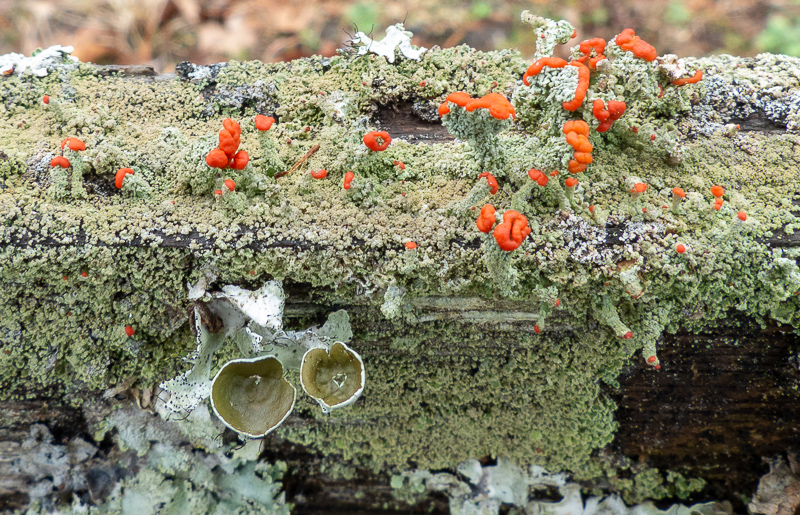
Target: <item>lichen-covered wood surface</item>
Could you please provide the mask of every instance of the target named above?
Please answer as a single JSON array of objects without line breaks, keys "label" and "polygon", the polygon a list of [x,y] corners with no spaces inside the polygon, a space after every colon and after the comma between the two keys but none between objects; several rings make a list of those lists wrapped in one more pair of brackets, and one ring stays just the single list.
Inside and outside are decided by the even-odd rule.
[{"label": "lichen-covered wood surface", "polygon": [[[562,107],[576,95],[577,67],[546,68],[526,85],[520,79],[530,64],[513,51],[481,53],[465,47],[429,50],[415,59],[397,53],[394,63],[370,51],[277,64],[231,62],[206,68],[187,64],[170,77],[141,70],[70,63],[51,65],[45,77],[13,74],[0,80],[0,259],[0,438],[6,450],[0,496],[12,508],[38,498],[46,509],[60,490],[112,510],[128,490],[139,495],[155,480],[170,494],[216,485],[224,500],[228,477],[281,482],[279,473],[242,460],[215,468],[222,475],[198,477],[194,457],[175,458],[196,447],[219,461],[220,446],[233,439],[203,408],[183,422],[164,422],[149,413],[159,396],[157,385],[187,369],[181,358],[195,349],[188,322],[188,286],[210,277],[209,292],[233,284],[252,290],[275,278],[287,289],[286,327],[300,330],[324,323],[329,312],[347,309],[355,336],[348,344],[362,356],[368,382],[357,403],[324,416],[311,398],[300,396],[292,416],[264,440],[263,453],[270,463],[287,462],[283,486],[299,510],[336,505],[344,509],[396,510],[416,501],[444,510],[443,497],[389,490],[389,477],[410,469],[450,470],[471,457],[490,465],[496,457],[567,473],[586,488],[621,493],[630,504],[645,499],[733,500],[754,492],[761,457],[780,453],[800,440],[798,336],[800,166],[800,60],[782,56],[643,60],[609,41],[608,59],[593,72],[582,106],[572,112]],[[24,442],[43,434],[35,423],[48,425],[55,449],[78,436],[95,451],[48,487],[43,469],[26,468]],[[502,251],[491,233],[480,233],[474,221],[485,203],[524,214],[532,230],[516,250]],[[462,116],[453,102],[442,126],[437,110],[448,94],[461,90],[475,98],[494,92],[511,99],[516,116],[497,124],[479,110]],[[217,145],[223,118],[238,120],[250,162],[243,170],[209,168],[204,157]],[[561,129],[570,119],[588,122],[592,161],[584,172],[568,174],[573,151]],[[598,132],[592,102],[625,101],[627,109],[607,132]],[[85,470],[122,455],[130,461],[101,487]],[[85,140],[85,152],[63,151],[73,166],[65,172],[49,167],[67,136]],[[371,130],[387,130],[393,141],[383,153],[367,150],[361,138]],[[535,28],[553,45],[572,30],[547,22]],[[263,134],[252,125],[255,114],[274,116],[276,124]],[[215,368],[240,355],[231,343],[215,356]],[[672,81],[702,69],[702,81],[678,87]],[[542,169],[550,179],[544,188],[529,179],[528,169]],[[289,175],[280,176],[317,145],[319,149]],[[131,167],[121,190],[114,185],[116,171]],[[500,191],[491,195],[484,170],[496,176]],[[713,185],[725,187],[722,205],[714,208]],[[682,203],[672,201],[675,186],[688,193]],[[342,189],[345,171],[355,174],[351,189]],[[567,175],[579,178],[573,192],[564,185]],[[328,177],[314,180],[308,172],[325,168]]]}]

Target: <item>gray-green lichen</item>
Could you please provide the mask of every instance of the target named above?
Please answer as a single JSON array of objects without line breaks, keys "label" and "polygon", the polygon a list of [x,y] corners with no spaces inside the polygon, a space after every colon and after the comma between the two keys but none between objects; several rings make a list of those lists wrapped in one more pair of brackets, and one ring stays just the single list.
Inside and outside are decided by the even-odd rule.
[{"label": "gray-green lichen", "polygon": [[[179,423],[169,422],[129,404],[111,412],[94,435],[96,442],[75,437],[65,445],[53,444],[53,437],[44,425],[32,425],[30,435],[22,444],[21,452],[11,462],[11,472],[32,478],[32,487],[26,492],[32,502],[26,514],[62,513],[69,514],[146,514],[198,513],[288,515],[292,506],[284,502],[281,480],[287,467],[281,462],[273,464],[256,460],[258,447],[246,447],[227,456],[218,451],[230,451],[229,446],[223,446],[217,437],[220,430],[212,421],[207,410],[198,409],[186,420]],[[117,455],[103,458],[98,443],[112,433]]]},{"label": "gray-green lichen", "polygon": [[[324,417],[309,398],[297,402],[298,423],[277,430],[281,437],[359,466],[403,469],[411,459],[424,469],[451,467],[461,460],[494,454],[591,479],[607,474],[591,455],[615,438],[614,404],[600,392],[641,349],[653,357],[662,331],[700,330],[733,313],[800,327],[798,250],[769,239],[797,218],[800,142],[796,129],[800,60],[783,56],[719,57],[685,61],[705,71],[703,82],[658,93],[659,69],[612,47],[607,89],[589,89],[602,99],[625,98],[630,110],[606,133],[591,132],[593,161],[566,203],[558,178],[545,188],[528,185],[528,168],[551,166],[563,170],[572,152],[560,131],[565,119],[591,119],[590,96],[574,117],[562,108],[575,71],[544,70],[528,88],[519,79],[529,64],[515,51],[480,52],[464,46],[423,52],[416,61],[399,55],[393,64],[380,56],[351,52],[284,63],[234,62],[208,67],[185,65],[173,79],[103,76],[90,64],[54,66],[46,77],[18,74],[0,81],[0,336],[0,381],[4,397],[22,397],[40,387],[104,389],[130,378],[147,387],[187,371],[180,359],[196,346],[188,326],[186,287],[213,269],[217,283],[253,287],[273,278],[309,286],[317,315],[342,304],[353,306],[354,347],[371,372],[362,399],[348,411]],[[461,90],[476,98],[495,91],[512,97],[518,116],[509,129],[497,135],[500,191],[473,190],[481,169],[468,142],[415,143],[396,136],[387,150],[372,156],[363,146],[363,134],[379,125],[375,116],[385,105],[429,121],[448,93]],[[477,208],[486,203],[519,210],[531,221],[531,234],[515,252],[500,255],[475,227]],[[88,198],[48,197],[51,161],[65,136],[85,140],[81,177]],[[252,161],[243,171],[210,169],[204,161],[225,116],[242,123],[241,145]],[[115,190],[114,174],[119,167],[134,167],[148,195]],[[278,120],[267,134],[255,130],[251,119],[260,112]],[[766,112],[771,130],[748,130],[747,115]],[[723,207],[715,211],[709,189],[715,183],[727,187]],[[319,143],[320,149],[292,174],[275,178]],[[650,187],[632,199],[626,178],[637,177]],[[668,209],[676,185],[689,193],[675,210]],[[236,182],[236,192],[213,193],[228,177]],[[342,189],[343,175],[356,169],[353,190]],[[230,349],[215,357],[212,368],[237,355]],[[327,179],[313,180],[307,170],[327,169]]]},{"label": "gray-green lichen", "polygon": [[[630,495],[632,491],[622,488],[622,495],[598,496],[582,496],[580,485],[569,482],[566,474],[551,474],[539,466],[521,467],[501,457],[496,464],[484,466],[477,460],[473,459],[460,462],[455,468],[455,474],[445,472],[433,473],[423,470],[405,471],[392,477],[390,483],[397,498],[412,503],[434,492],[445,494],[448,498],[451,515],[498,515],[502,508],[518,513],[549,515],[591,513],[601,513],[611,515],[677,515],[681,514],[714,515],[733,514],[730,503],[707,502],[690,506],[676,504],[665,510],[660,510],[650,502],[638,504],[643,499]],[[661,486],[663,478],[653,469],[636,477],[659,485],[665,495],[676,495],[682,499],[689,493],[702,487],[702,480],[687,480],[679,474],[668,473],[667,485]],[[542,500],[540,490],[555,489],[562,498],[559,502]],[[653,489],[647,492],[653,496]]]}]

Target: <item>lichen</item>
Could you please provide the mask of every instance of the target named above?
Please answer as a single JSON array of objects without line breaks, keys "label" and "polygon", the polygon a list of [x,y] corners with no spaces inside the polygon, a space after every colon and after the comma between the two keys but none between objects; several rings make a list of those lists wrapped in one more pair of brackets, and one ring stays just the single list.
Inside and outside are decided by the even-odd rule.
[{"label": "lichen", "polygon": [[[343,305],[353,306],[353,344],[371,372],[362,399],[348,410],[323,417],[313,400],[301,399],[295,409],[305,422],[277,429],[279,437],[317,449],[330,461],[345,459],[355,466],[401,470],[412,459],[423,469],[452,468],[458,461],[494,454],[591,479],[605,473],[591,456],[614,439],[614,403],[601,393],[601,384],[614,386],[622,367],[656,354],[660,333],[704,329],[733,313],[800,327],[797,250],[777,248],[780,228],[796,221],[798,192],[800,148],[796,127],[799,60],[782,56],[686,58],[685,65],[704,69],[703,82],[659,93],[662,72],[610,44],[606,88],[596,90],[597,99],[625,98],[629,108],[607,133],[591,133],[593,161],[568,203],[556,184],[528,187],[530,167],[564,168],[574,152],[560,131],[568,115],[560,103],[574,95],[574,69],[544,70],[527,87],[519,79],[529,64],[515,51],[480,52],[463,46],[424,52],[415,60],[346,53],[285,63],[235,62],[208,67],[184,66],[175,78],[104,76],[90,64],[54,65],[47,76],[15,75],[0,81],[0,210],[6,216],[0,228],[0,396],[19,399],[46,385],[66,394],[87,389],[100,391],[129,379],[148,387],[188,371],[181,359],[197,346],[188,326],[186,287],[214,270],[208,286],[238,285],[251,291],[273,278],[304,286],[310,306],[297,319],[321,316]],[[410,105],[421,116],[433,115],[448,93],[461,90],[476,98],[495,91],[512,97],[518,119],[496,138],[503,161],[484,163],[499,170],[500,191],[490,198],[470,144],[458,141],[415,144],[398,136],[379,157],[366,154],[361,137],[380,123],[375,112]],[[475,226],[476,210],[490,199],[500,212],[516,209],[530,220],[531,233],[515,252],[494,255]],[[49,163],[65,136],[84,139],[82,184],[89,198],[49,197]],[[242,123],[241,146],[252,158],[246,170],[218,172],[204,162],[225,116]],[[119,167],[133,167],[150,188],[148,196],[119,194],[112,182]],[[774,132],[748,130],[747,115],[764,111]],[[211,372],[241,353],[231,344],[209,362]],[[275,116],[276,123],[265,136],[252,127],[255,114]],[[709,189],[714,184],[726,185],[725,204],[716,212]],[[650,186],[639,198],[631,198],[626,178],[636,177]],[[293,173],[275,179],[318,143],[321,149]],[[238,186],[218,200],[212,192],[228,177]],[[688,197],[672,212],[670,192],[679,185]],[[350,192],[342,189],[343,175],[352,167],[359,171]],[[572,117],[596,122],[586,105]],[[327,168],[326,179],[311,179],[308,169]],[[555,42],[567,25],[555,23]],[[737,211],[746,210],[748,220],[739,224]],[[540,335],[532,327],[546,316]]]},{"label": "lichen", "polygon": [[[116,408],[102,421],[95,434],[95,441],[74,437],[64,444],[56,442],[46,426],[33,424],[29,438],[23,441],[17,454],[11,461],[10,473],[29,477],[31,485],[27,492],[32,502],[25,514],[61,513],[70,514],[185,513],[289,514],[292,505],[285,503],[281,480],[287,468],[283,462],[271,463],[255,460],[259,449],[246,447],[225,456],[219,450],[230,451],[218,438],[219,431],[205,409],[198,409],[185,422],[167,422],[130,404]],[[100,442],[107,438],[116,444],[112,463],[107,462]],[[94,405],[104,412],[108,408]]]},{"label": "lichen", "polygon": [[[659,486],[662,490],[646,490],[653,500],[676,495],[682,499],[689,493],[703,487],[702,480],[691,479],[687,481],[682,475],[672,472],[667,473],[667,485],[662,485],[664,478],[656,469],[647,469],[636,475],[634,480],[611,483],[620,490],[609,496],[582,496],[580,485],[569,481],[566,474],[552,474],[540,466],[522,467],[501,457],[493,464],[484,466],[476,459],[463,461],[455,467],[456,474],[445,472],[432,473],[426,470],[411,470],[392,476],[390,483],[397,498],[412,503],[434,492],[448,496],[450,513],[454,515],[495,515],[510,509],[524,510],[524,513],[551,514],[597,512],[622,515],[633,513],[644,515],[654,515],[684,512],[702,514],[733,513],[725,503],[710,502],[687,506],[676,503],[666,510],[660,510],[650,502],[639,504],[644,500],[637,496],[638,488],[646,483],[652,483]],[[539,490],[554,489],[563,498],[559,501],[543,500]]]}]

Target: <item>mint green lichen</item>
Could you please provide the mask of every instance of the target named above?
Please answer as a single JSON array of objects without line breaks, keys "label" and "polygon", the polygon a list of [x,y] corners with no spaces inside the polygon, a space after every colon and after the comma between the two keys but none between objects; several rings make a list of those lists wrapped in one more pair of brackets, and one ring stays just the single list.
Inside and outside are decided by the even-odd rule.
[{"label": "mint green lichen", "polygon": [[[176,513],[212,513],[289,514],[292,506],[285,503],[280,481],[286,470],[285,464],[280,462],[273,464],[255,461],[255,456],[248,456],[243,450],[230,458],[217,454],[206,454],[186,446],[183,439],[194,436],[175,429],[175,423],[167,423],[130,407],[112,413],[103,430],[95,436],[101,439],[106,431],[115,428],[120,448],[133,448],[143,460],[136,475],[122,479],[104,502],[90,508],[90,513],[104,514],[151,513],[167,514]],[[82,513],[88,509],[76,499],[67,513]],[[216,439],[203,438],[207,445]],[[199,424],[196,419],[192,425],[195,431]]]},{"label": "mint green lichen", "polygon": [[144,174],[136,174],[134,171],[134,174],[129,174],[124,178],[122,192],[127,195],[133,198],[146,198],[152,195],[153,189],[142,175]]},{"label": "mint green lichen", "polygon": [[[636,475],[631,479],[608,478],[609,483],[616,489],[614,494],[604,498],[604,492],[598,491],[591,497],[582,495],[580,485],[569,481],[567,474],[550,474],[541,466],[520,466],[500,456],[496,464],[484,466],[476,459],[465,460],[455,467],[458,476],[448,472],[433,473],[426,470],[410,470],[392,476],[390,484],[395,497],[412,504],[432,492],[443,493],[448,497],[450,513],[456,515],[483,514],[489,515],[501,513],[501,507],[532,513],[555,515],[565,513],[582,513],[586,507],[602,513],[624,515],[631,513],[646,515],[663,515],[669,513],[695,513],[700,514],[731,513],[713,502],[691,506],[675,505],[666,510],[659,510],[650,502],[639,504],[647,500],[674,497],[684,499],[703,488],[704,481],[694,478],[688,479],[675,471],[668,471],[665,478],[657,469],[625,465],[624,469],[633,468]],[[539,490],[556,489],[563,498],[557,502],[541,500]]]},{"label": "mint green lichen", "polygon": [[510,128],[513,123],[510,114],[507,119],[497,119],[490,114],[488,109],[483,108],[470,112],[464,108],[449,101],[450,112],[443,117],[443,125],[455,136],[459,139],[468,142],[473,153],[473,157],[479,169],[502,177],[506,174],[505,157],[502,152],[497,134]]},{"label": "mint green lichen", "polygon": [[[270,131],[259,131],[258,138],[261,154],[261,158],[258,163],[254,162],[250,165],[257,168],[268,177],[273,177],[278,172],[283,171],[286,167],[280,159]],[[263,178],[253,177],[254,186],[258,188],[263,181]]]},{"label": "mint green lichen", "polygon": [[72,170],[70,178],[70,193],[73,198],[82,199],[88,198],[88,194],[83,185],[83,175],[84,163],[80,152],[71,150],[68,144],[64,152],[65,156],[69,161]]},{"label": "mint green lichen", "polygon": [[535,15],[524,9],[521,14],[521,21],[531,26],[537,39],[537,46],[535,58],[545,57],[553,55],[553,50],[557,44],[565,44],[572,38],[575,30],[573,26],[565,20],[553,20]]},{"label": "mint green lichen", "polygon": [[51,185],[48,192],[51,197],[55,199],[63,199],[69,195],[70,175],[68,170],[59,166],[51,167],[50,176]]}]

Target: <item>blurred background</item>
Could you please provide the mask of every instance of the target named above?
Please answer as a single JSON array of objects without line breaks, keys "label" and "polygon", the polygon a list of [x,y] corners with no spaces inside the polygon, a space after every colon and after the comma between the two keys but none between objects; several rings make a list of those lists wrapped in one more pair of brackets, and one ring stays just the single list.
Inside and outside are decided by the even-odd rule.
[{"label": "blurred background", "polygon": [[518,22],[522,9],[557,19],[566,19],[578,28],[578,41],[597,36],[608,39],[629,26],[662,53],[676,53],[680,56],[698,56],[719,53],[750,55],[766,51],[800,56],[800,0],[508,0],[355,0],[351,1],[313,0],[293,1],[271,0],[0,0],[0,54],[14,51],[24,53],[55,44],[72,45],[79,60],[105,64],[149,64],[160,72],[172,72],[176,64],[185,60],[205,64],[233,59],[273,61],[288,60],[313,54],[332,55],[357,28],[382,38],[385,26],[405,20],[406,27],[415,33],[414,43],[423,46],[453,46],[464,43],[483,50],[517,47],[526,55],[532,55],[535,40],[529,27]]}]

